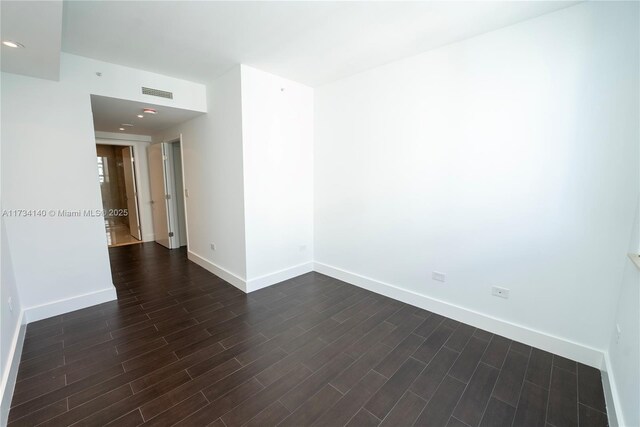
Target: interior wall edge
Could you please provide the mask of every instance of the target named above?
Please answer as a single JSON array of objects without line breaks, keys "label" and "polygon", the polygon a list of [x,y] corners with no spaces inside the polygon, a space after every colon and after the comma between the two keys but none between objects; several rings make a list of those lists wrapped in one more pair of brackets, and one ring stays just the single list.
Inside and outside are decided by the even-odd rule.
[{"label": "interior wall edge", "polygon": [[18,322],[15,330],[8,359],[5,366],[2,367],[2,378],[0,412],[0,426],[6,426],[8,422],[8,417],[11,403],[15,387],[26,331],[26,324],[24,314],[24,310],[20,310]]},{"label": "interior wall edge", "polygon": [[115,287],[111,284],[109,288],[85,294],[78,295],[63,299],[46,303],[41,305],[24,308],[24,321],[26,324],[58,315],[67,313],[99,304],[111,301],[117,300],[117,295]]},{"label": "interior wall edge", "polygon": [[611,427],[624,426],[628,425],[625,422],[615,377],[611,362],[610,356],[608,351],[605,350],[601,369],[602,377],[602,381],[609,425]]},{"label": "interior wall edge", "polygon": [[600,369],[603,363],[604,351],[521,325],[497,318],[484,313],[475,311],[421,294],[406,289],[320,262],[314,262],[314,271],[388,297],[453,319],[506,337],[579,362]]},{"label": "interior wall edge", "polygon": [[271,273],[247,280],[246,287],[248,292],[255,291],[293,278],[313,271],[314,261],[309,261]]},{"label": "interior wall edge", "polygon": [[231,284],[246,293],[256,291],[293,278],[313,271],[314,263],[311,261],[296,265],[258,277],[250,279],[246,279],[236,274],[231,272],[215,263],[204,258],[191,250],[188,250],[188,259]]},{"label": "interior wall edge", "polygon": [[246,280],[243,278],[214,263],[188,249],[187,256],[188,259],[231,284],[244,292],[247,292]]}]

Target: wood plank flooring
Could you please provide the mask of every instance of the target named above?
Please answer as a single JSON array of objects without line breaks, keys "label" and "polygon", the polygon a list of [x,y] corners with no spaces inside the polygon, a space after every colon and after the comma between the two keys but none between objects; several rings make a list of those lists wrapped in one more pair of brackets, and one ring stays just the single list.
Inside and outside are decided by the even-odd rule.
[{"label": "wood plank flooring", "polygon": [[113,248],[109,250],[119,300],[29,324],[9,419],[10,426],[50,425],[181,426],[393,426],[606,426],[607,419],[599,370],[393,300],[313,272],[247,295],[186,259],[185,250],[170,251],[153,243]]}]

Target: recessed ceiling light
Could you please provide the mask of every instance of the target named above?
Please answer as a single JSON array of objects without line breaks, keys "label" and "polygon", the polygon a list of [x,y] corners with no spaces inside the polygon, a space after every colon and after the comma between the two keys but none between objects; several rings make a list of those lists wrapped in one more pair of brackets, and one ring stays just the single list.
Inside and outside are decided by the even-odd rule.
[{"label": "recessed ceiling light", "polygon": [[10,40],[6,40],[2,41],[2,44],[8,47],[15,48],[25,48],[23,47],[25,46],[20,43]]},{"label": "recessed ceiling light", "polygon": [[119,128],[120,131],[124,131],[126,129],[122,127]]},{"label": "recessed ceiling light", "polygon": [[143,108],[143,113],[148,114],[157,114],[157,111],[155,109],[149,108],[145,108],[144,110]]},{"label": "recessed ceiling light", "polygon": [[137,117],[140,118],[144,118],[144,115],[142,114],[138,114]]}]

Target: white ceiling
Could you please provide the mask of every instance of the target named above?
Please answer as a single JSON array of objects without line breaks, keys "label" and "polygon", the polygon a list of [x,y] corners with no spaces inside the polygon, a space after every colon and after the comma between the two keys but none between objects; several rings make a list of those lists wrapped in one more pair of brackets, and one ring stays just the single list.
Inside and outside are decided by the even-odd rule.
[{"label": "white ceiling", "polygon": [[[172,126],[184,122],[203,113],[157,105],[100,96],[92,95],[91,100],[95,131],[110,132],[143,135],[153,135]],[[144,108],[152,108],[158,111],[156,115],[144,114],[144,118],[137,118]],[[118,131],[123,123],[133,124],[133,127],[125,127],[125,131]]]},{"label": "white ceiling", "polygon": [[62,49],[67,52],[203,83],[210,81],[239,62],[313,86],[320,85],[395,60],[570,6],[577,2],[541,1],[490,2],[479,1],[465,2],[273,2],[76,1],[64,1]]},{"label": "white ceiling", "polygon": [[48,1],[8,1],[2,0],[0,4],[0,37],[3,41],[8,40],[16,41],[26,46],[20,50],[1,45],[2,71],[12,73],[53,80],[59,80],[59,72],[61,41],[63,5],[62,0]]}]

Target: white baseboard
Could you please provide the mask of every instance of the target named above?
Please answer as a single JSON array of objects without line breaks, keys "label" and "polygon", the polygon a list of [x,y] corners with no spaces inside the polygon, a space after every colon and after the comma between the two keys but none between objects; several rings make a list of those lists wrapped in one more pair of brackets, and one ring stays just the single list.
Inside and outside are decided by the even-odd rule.
[{"label": "white baseboard", "polygon": [[248,280],[235,274],[189,250],[188,253],[188,259],[197,264],[246,293],[258,290],[297,276],[313,271],[313,262],[304,263],[252,279]]},{"label": "white baseboard", "polygon": [[[625,426],[623,416],[620,410],[619,399],[608,353],[543,332],[453,304],[319,262],[308,262],[259,277],[248,281],[188,250],[188,259],[230,283],[245,292],[251,292],[312,271],[318,272],[408,304],[422,308],[465,323],[551,352],[602,370],[603,383],[610,427]],[[11,400],[26,330],[26,324],[31,322],[117,299],[115,288],[111,288],[25,309],[20,314],[7,364],[3,369],[2,380],[2,409],[0,425],[6,425]]]},{"label": "white baseboard", "polygon": [[28,307],[24,309],[25,323],[29,323],[54,316],[70,312],[98,304],[115,300],[117,299],[117,294],[114,286],[112,284],[109,288],[52,302],[36,306]]},{"label": "white baseboard", "polygon": [[141,236],[143,242],[151,242],[155,241],[155,234],[151,233],[153,234],[144,234]]},{"label": "white baseboard", "polygon": [[610,357],[608,352],[605,352],[601,369],[602,375],[602,380],[609,424],[610,427],[627,426],[623,415],[616,384],[615,377],[612,367]]},{"label": "white baseboard", "polygon": [[21,309],[18,320],[11,343],[6,366],[2,367],[1,399],[0,408],[0,426],[6,426],[8,422],[8,418],[9,412],[17,377],[23,346],[26,330],[26,325],[24,321],[24,311]]},{"label": "white baseboard", "polygon": [[314,262],[314,270],[318,272],[408,304],[422,308],[456,320],[553,353],[582,363],[600,369],[602,365],[604,354],[600,350],[521,325],[478,312],[402,288],[322,263]]},{"label": "white baseboard", "polygon": [[240,277],[229,271],[206,259],[188,249],[188,259],[233,285],[244,292],[247,292],[247,288],[245,279]]},{"label": "white baseboard", "polygon": [[275,284],[313,271],[313,262],[309,262],[301,264],[285,269],[272,273],[248,280],[246,284],[247,292],[250,292],[270,286]]}]

